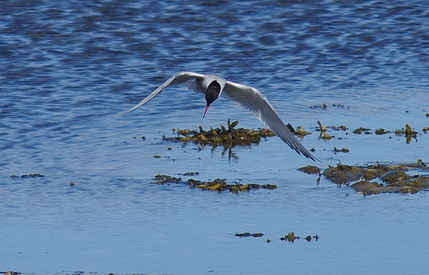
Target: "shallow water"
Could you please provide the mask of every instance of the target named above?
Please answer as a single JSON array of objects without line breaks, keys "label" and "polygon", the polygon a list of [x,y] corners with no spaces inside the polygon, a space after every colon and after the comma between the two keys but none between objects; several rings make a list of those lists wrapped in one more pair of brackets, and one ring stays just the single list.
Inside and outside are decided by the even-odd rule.
[{"label": "shallow water", "polygon": [[[240,121],[239,127],[259,128],[264,126],[240,107],[222,98],[216,101],[203,120],[204,98],[183,88],[171,88],[140,109],[127,115],[121,115],[171,75],[180,71],[215,72],[233,81],[256,87],[266,95],[285,122],[314,132],[301,141],[308,148],[314,148],[322,168],[339,163],[361,165],[378,161],[400,163],[427,159],[428,136],[421,129],[429,126],[427,99],[429,83],[429,5],[424,1],[396,1],[388,4],[378,1],[320,1],[316,3],[297,1],[215,1],[139,1],[42,1],[4,1],[0,10],[0,146],[1,150],[0,213],[0,271],[12,270],[40,274],[87,272],[201,274],[298,274],[425,273],[429,266],[424,256],[429,250],[429,243],[425,242],[429,223],[426,191],[413,195],[387,194],[364,197],[345,186],[339,187],[325,180],[298,172],[297,168],[314,163],[293,152],[277,138],[270,138],[250,147],[233,148],[231,152],[161,141],[163,135],[172,136],[172,128],[218,127],[229,119]],[[230,182],[278,184],[276,190],[258,190],[240,194],[205,192],[182,185],[154,185],[151,178],[159,173],[175,176],[186,172],[200,172],[194,179],[203,180],[225,178]],[[351,132],[358,127],[393,130],[404,128],[407,122],[420,134],[407,145],[404,138],[393,135],[356,135]],[[347,125],[348,132],[329,132],[337,137],[323,142],[314,131],[318,120],[327,125]],[[298,236],[319,235],[319,241],[281,242],[279,238],[292,231]],[[264,233],[263,238],[238,238],[233,235],[247,231]],[[40,173],[42,178],[13,178],[9,176]],[[347,154],[333,152],[334,147],[351,149]],[[309,108],[326,103],[329,108]]]}]

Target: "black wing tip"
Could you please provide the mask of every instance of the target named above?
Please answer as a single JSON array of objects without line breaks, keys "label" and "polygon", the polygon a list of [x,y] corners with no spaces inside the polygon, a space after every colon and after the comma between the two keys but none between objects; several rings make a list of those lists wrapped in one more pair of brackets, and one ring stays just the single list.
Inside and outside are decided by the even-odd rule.
[{"label": "black wing tip", "polygon": [[321,161],[310,153],[306,152],[307,153],[303,153],[303,157],[304,156],[309,159],[314,160],[312,161],[317,162],[321,163],[323,161]]},{"label": "black wing tip", "polygon": [[315,162],[316,162],[322,163],[323,162],[316,157],[314,156],[309,152],[307,151],[301,151],[297,149],[292,148],[298,153],[298,154],[303,156],[314,161]]},{"label": "black wing tip", "polygon": [[305,156],[308,158],[314,161],[314,162],[318,162],[321,163],[323,162],[314,156],[312,155],[309,156]]}]

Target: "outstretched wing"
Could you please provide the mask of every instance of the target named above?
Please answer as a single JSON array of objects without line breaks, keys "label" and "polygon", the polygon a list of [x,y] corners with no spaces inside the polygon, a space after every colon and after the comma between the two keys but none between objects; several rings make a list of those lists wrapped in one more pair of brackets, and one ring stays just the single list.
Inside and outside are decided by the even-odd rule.
[{"label": "outstretched wing", "polygon": [[201,79],[205,76],[204,75],[196,73],[190,72],[181,72],[171,77],[167,80],[160,86],[154,91],[136,105],[123,114],[133,111],[138,108],[145,104],[149,101],[154,97],[159,94],[166,88],[171,85],[179,85],[184,83],[193,78],[196,79]]},{"label": "outstretched wing", "polygon": [[239,103],[253,113],[273,131],[278,136],[295,151],[314,161],[318,161],[318,159],[311,154],[297,139],[278,116],[273,107],[264,95],[255,88],[251,87],[228,81],[227,82],[224,89],[224,93],[231,99]]}]

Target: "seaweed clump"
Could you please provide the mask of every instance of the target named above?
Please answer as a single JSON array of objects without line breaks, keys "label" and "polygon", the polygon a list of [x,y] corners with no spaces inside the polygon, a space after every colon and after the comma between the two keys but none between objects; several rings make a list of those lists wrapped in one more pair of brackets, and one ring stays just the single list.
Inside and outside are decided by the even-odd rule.
[{"label": "seaweed clump", "polygon": [[36,174],[25,174],[18,176],[20,175],[11,175],[11,178],[34,178],[45,177],[44,175],[35,173]]},{"label": "seaweed clump", "polygon": [[243,184],[237,183],[233,184],[229,184],[223,179],[216,179],[212,181],[202,181],[191,179],[184,181],[179,177],[174,177],[167,175],[157,175],[153,178],[156,184],[185,184],[193,188],[199,188],[202,190],[208,190],[221,192],[222,191],[229,191],[235,193],[249,191],[253,189],[267,189],[272,190],[277,188],[277,186],[272,184]]},{"label": "seaweed clump", "polygon": [[[294,232],[290,232],[279,239],[282,241],[295,242],[295,240],[303,239],[307,241],[307,242],[311,242],[313,240],[318,241],[319,237],[317,234],[313,236],[309,235],[306,235],[308,236],[302,238],[302,237],[295,235],[295,233]],[[242,233],[236,233],[235,236],[238,237],[242,238],[245,237],[256,237],[258,238],[264,236],[264,234],[262,233],[255,233],[246,232]],[[269,238],[265,241],[268,243],[272,242],[271,241]]]},{"label": "seaweed clump", "polygon": [[[286,236],[280,238],[281,241],[295,242],[295,240],[297,240],[301,239],[301,237],[294,234],[296,233],[292,232],[289,232],[289,233],[285,235]],[[307,242],[311,242],[312,239],[315,239],[313,240],[318,241],[319,237],[317,234],[313,236],[309,235],[308,235],[304,238]]]},{"label": "seaweed clump", "polygon": [[417,137],[417,132],[413,130],[410,124],[406,124],[405,127],[405,129],[397,130],[395,130],[395,135],[396,135],[400,136],[405,135],[406,139],[406,143],[408,144],[410,143],[412,138],[416,139]]},{"label": "seaweed clump", "polygon": [[10,271],[0,272],[0,274],[7,275],[20,275],[21,273],[22,272],[18,272],[9,270]]},{"label": "seaweed clump", "polygon": [[232,122],[228,119],[226,127],[222,125],[218,128],[210,128],[210,130],[204,130],[200,125],[198,130],[191,130],[187,129],[179,130],[173,129],[174,132],[177,133],[177,137],[170,138],[166,137],[162,138],[165,140],[172,141],[193,142],[202,146],[211,145],[215,147],[222,144],[225,148],[230,148],[238,145],[243,146],[254,144],[258,144],[261,140],[261,138],[266,138],[276,135],[269,129],[261,129],[257,130],[240,128],[235,128],[239,122],[237,121]]},{"label": "seaweed clump", "polygon": [[261,237],[265,234],[261,233],[255,233],[246,232],[242,233],[236,233],[235,236],[238,237]]}]

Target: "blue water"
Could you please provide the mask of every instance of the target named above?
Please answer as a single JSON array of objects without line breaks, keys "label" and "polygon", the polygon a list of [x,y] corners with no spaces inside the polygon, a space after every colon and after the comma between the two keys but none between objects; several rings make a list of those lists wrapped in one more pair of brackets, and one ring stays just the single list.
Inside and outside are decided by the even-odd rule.
[{"label": "blue water", "polygon": [[[239,126],[247,128],[264,127],[256,118],[225,98],[217,99],[203,120],[204,98],[184,88],[171,88],[134,113],[121,115],[173,74],[182,71],[219,74],[230,80],[256,87],[266,95],[285,122],[314,132],[301,141],[308,148],[314,148],[323,168],[340,163],[361,165],[378,161],[392,163],[428,161],[428,135],[421,130],[428,126],[429,48],[429,4],[425,1],[275,1],[17,1],[2,1],[0,12],[0,179],[0,271],[10,270],[36,274],[72,273],[78,271],[102,273],[201,274],[381,274],[423,274],[429,269],[427,233],[429,227],[428,194],[424,192],[412,195],[386,194],[364,197],[346,186],[338,187],[324,179],[298,172],[298,168],[313,163],[290,150],[280,139],[273,137],[249,147],[234,148],[230,154],[221,150],[161,141],[163,135],[172,136],[172,128],[218,127],[229,119],[241,121]],[[200,172],[194,179],[205,180],[224,178],[230,182],[278,184],[277,190],[259,190],[240,194],[205,192],[182,185],[155,185],[150,182],[158,173],[176,176],[187,172]],[[420,134],[407,145],[404,138],[393,135],[355,135],[351,130],[361,127],[394,131],[405,127],[407,122]],[[321,141],[314,130],[318,120],[327,125],[347,125],[348,132],[329,132],[337,138]],[[292,231],[298,236],[319,235],[319,241],[281,242],[279,238]],[[263,238],[238,238],[233,235],[247,231],[264,233]],[[14,178],[10,175],[43,174],[42,178]],[[351,149],[349,153],[333,153],[334,147]],[[326,103],[329,108],[309,108]]]}]

